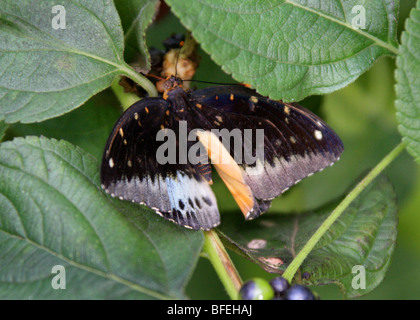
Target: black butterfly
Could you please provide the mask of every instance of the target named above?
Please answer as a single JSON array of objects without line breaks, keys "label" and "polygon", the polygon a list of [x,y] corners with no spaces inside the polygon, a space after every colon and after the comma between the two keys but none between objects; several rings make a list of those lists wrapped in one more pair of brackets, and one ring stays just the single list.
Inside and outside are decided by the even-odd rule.
[{"label": "black butterfly", "polygon": [[[165,84],[166,90],[162,98],[146,98],[132,105],[118,120],[107,142],[102,161],[101,172],[102,187],[114,197],[146,205],[150,207],[163,217],[179,225],[196,230],[200,229],[208,230],[220,224],[220,217],[215,196],[211,189],[211,164],[204,161],[193,163],[191,161],[161,164],[157,161],[156,154],[164,142],[155,140],[159,131],[169,129],[178,132],[182,123],[186,123],[189,134],[194,128],[199,143],[205,151],[204,158],[214,160],[222,155],[234,160],[237,152],[232,144],[228,149],[222,143],[222,138],[212,133],[212,129],[242,130],[251,129],[255,134],[258,129],[263,129],[263,159],[250,164],[234,162],[213,164],[219,175],[233,195],[247,220],[255,218],[268,209],[273,199],[302,179],[332,164],[338,160],[343,150],[343,144],[335,132],[313,113],[294,103],[290,104],[272,100],[257,94],[254,90],[241,86],[218,86],[190,92],[185,92],[182,88],[182,80],[172,76]],[[255,155],[257,150],[256,139],[252,138],[252,149],[247,151]],[[180,147],[184,142],[178,133],[175,142],[176,147]],[[190,151],[194,144],[188,141],[185,150]]]}]

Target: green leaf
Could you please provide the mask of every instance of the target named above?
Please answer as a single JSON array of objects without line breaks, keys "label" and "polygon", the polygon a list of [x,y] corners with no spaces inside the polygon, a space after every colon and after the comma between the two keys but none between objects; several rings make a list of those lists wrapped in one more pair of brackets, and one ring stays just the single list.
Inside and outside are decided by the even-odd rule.
[{"label": "green leaf", "polygon": [[[306,272],[310,277],[303,282],[312,285],[322,285],[330,283],[335,283],[339,285],[347,297],[355,297],[366,294],[372,290],[382,281],[389,266],[394,248],[397,234],[397,209],[395,192],[390,182],[385,177],[379,177],[363,191],[360,195],[346,210],[319,241],[314,249],[303,262],[300,269],[301,274]],[[269,213],[251,222],[245,222],[238,212],[226,214],[222,217],[222,224],[219,230],[224,242],[236,251],[258,264],[268,272],[282,273],[336,205],[336,203],[314,211],[296,215],[280,215]],[[352,273],[354,266],[364,266],[366,273],[366,289],[353,289],[352,280],[358,273]]]},{"label": "green leaf", "polygon": [[355,29],[352,23],[357,17],[358,12],[352,13],[353,6],[360,5],[359,0],[345,1],[337,0],[327,1],[277,0],[266,1],[212,0],[186,0],[182,1],[168,0],[168,4],[201,45],[223,69],[238,81],[251,84],[260,93],[274,99],[299,100],[309,95],[328,93],[343,87],[354,80],[371,66],[376,59],[385,54],[393,54],[397,52],[396,30],[399,1],[364,1],[366,29]]},{"label": "green leaf", "polygon": [[[53,25],[58,15],[64,11],[52,13],[53,8],[58,2],[51,0],[33,2],[25,0],[0,0],[0,68],[1,72],[0,83],[0,119],[5,119],[7,123],[19,122],[36,122],[55,117],[76,108],[96,93],[108,87],[117,74],[126,74],[135,77],[136,75],[123,60],[123,33],[119,17],[112,0],[80,0],[76,1],[64,0],[59,3],[65,10],[65,29],[54,29]],[[59,21],[63,27],[64,18]]]},{"label": "green leaf", "polygon": [[396,87],[397,98],[396,103],[397,113],[396,117],[399,124],[399,130],[410,154],[414,157],[417,163],[420,163],[420,80],[419,76],[420,72],[420,1],[417,1],[416,8],[412,9],[409,19],[406,20],[405,29],[401,37],[401,44],[399,49],[400,53],[397,58],[397,63],[396,78],[397,82]]},{"label": "green leaf", "polygon": [[[151,299],[184,298],[183,289],[195,264],[203,243],[203,233],[184,229],[162,219],[151,210],[139,205],[110,198],[99,187],[98,164],[93,158],[79,148],[73,146],[67,142],[34,137],[23,138],[0,144],[0,298],[65,299],[108,299],[124,298]],[[63,265],[66,271],[66,290],[54,290],[51,285],[53,275],[51,271],[54,265]]]},{"label": "green leaf", "polygon": [[132,61],[134,58],[136,65],[138,62],[138,67],[147,73],[150,68],[150,56],[145,41],[146,30],[151,23],[155,15],[160,2],[156,0],[115,0],[115,4],[121,19],[122,25],[124,30],[125,54],[127,61]]},{"label": "green leaf", "polygon": [[80,147],[92,155],[99,161],[101,161],[106,142],[115,123],[121,114],[121,108],[116,108],[119,104],[114,95],[110,90],[106,90],[90,99],[81,107],[65,115],[38,123],[28,124],[10,124],[8,133],[14,137],[20,136],[23,137],[28,135],[43,136],[58,139],[62,139]]}]

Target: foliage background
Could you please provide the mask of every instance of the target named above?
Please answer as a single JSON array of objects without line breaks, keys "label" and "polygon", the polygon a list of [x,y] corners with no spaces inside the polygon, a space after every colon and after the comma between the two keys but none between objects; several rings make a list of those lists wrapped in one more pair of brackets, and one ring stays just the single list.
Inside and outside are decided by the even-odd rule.
[{"label": "foliage background", "polygon": [[[344,142],[345,150],[340,161],[330,168],[303,181],[282,196],[276,199],[270,211],[285,211],[315,208],[325,202],[341,195],[370,168],[377,164],[401,139],[395,119],[395,99],[394,78],[395,62],[393,58],[385,57],[379,59],[370,70],[348,86],[334,93],[322,96],[312,96],[299,103],[315,111],[335,129]],[[418,167],[412,157],[405,151],[384,172],[393,182],[398,196],[399,214],[399,231],[396,248],[391,266],[383,282],[373,291],[361,299],[420,299],[420,276],[418,272],[420,265],[420,234],[418,230],[420,223],[419,209],[420,205],[420,177]],[[208,260],[201,258],[187,288],[187,293],[190,297],[199,299],[228,298],[221,284],[215,281],[216,275]],[[150,27],[147,36],[147,45],[161,48],[160,39],[164,39],[169,32],[186,32],[177,18],[170,14]],[[194,79],[219,82],[229,82],[234,81],[216,66],[206,53],[200,50],[202,61]],[[231,257],[244,281],[255,276],[271,279],[274,275],[266,272],[259,267],[232,252]],[[235,204],[222,184],[216,182],[214,189],[218,199],[221,212],[235,208]],[[342,295],[337,286],[327,285],[315,289],[323,299],[342,299]],[[398,34],[404,29],[404,21],[415,4],[413,0],[401,1]],[[203,87],[202,83],[196,87]]]}]

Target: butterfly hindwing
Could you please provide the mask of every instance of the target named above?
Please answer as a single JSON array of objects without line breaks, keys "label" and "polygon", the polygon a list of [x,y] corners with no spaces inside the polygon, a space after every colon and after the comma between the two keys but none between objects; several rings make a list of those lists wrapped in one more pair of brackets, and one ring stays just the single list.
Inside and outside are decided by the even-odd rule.
[{"label": "butterfly hindwing", "polygon": [[176,223],[196,230],[201,229],[207,230],[219,224],[220,220],[216,199],[206,179],[195,166],[188,164],[172,163],[160,164],[156,157],[158,148],[165,142],[156,141],[157,132],[168,127],[176,133],[178,128],[178,122],[170,111],[169,105],[164,99],[154,98],[148,98],[140,101],[129,108],[120,118],[116,124],[107,142],[102,161],[101,170],[101,182],[104,189],[113,196],[149,206],[163,217]]},{"label": "butterfly hindwing", "polygon": [[[260,96],[254,91],[245,87],[231,86],[222,86],[199,90],[192,93],[191,98],[196,107],[194,111],[197,115],[195,116],[207,130],[225,128],[230,131],[236,128],[253,130],[253,137],[256,137],[256,129],[264,129],[264,160],[249,165],[243,161],[238,165],[242,168],[243,180],[249,185],[258,204],[257,209],[249,217],[254,218],[268,209],[271,200],[302,179],[332,164],[338,160],[343,148],[341,140],[323,121],[311,112],[296,104],[287,104]],[[252,146],[252,153],[256,154],[255,140]],[[231,156],[235,155],[231,144]]]}]

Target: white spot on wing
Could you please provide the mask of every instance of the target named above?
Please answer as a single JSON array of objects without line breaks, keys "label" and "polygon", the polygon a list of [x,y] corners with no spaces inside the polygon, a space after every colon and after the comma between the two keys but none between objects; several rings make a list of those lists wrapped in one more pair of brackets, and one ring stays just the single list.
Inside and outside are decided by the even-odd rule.
[{"label": "white spot on wing", "polygon": [[318,140],[322,140],[323,138],[322,132],[318,130],[315,130],[314,133],[315,138]]},{"label": "white spot on wing", "polygon": [[258,98],[255,96],[251,96],[250,99],[250,101],[254,103],[258,103]]},{"label": "white spot on wing", "polygon": [[246,173],[251,176],[256,175],[261,175],[264,171],[264,165],[258,158],[254,166],[246,166],[245,169]]}]

